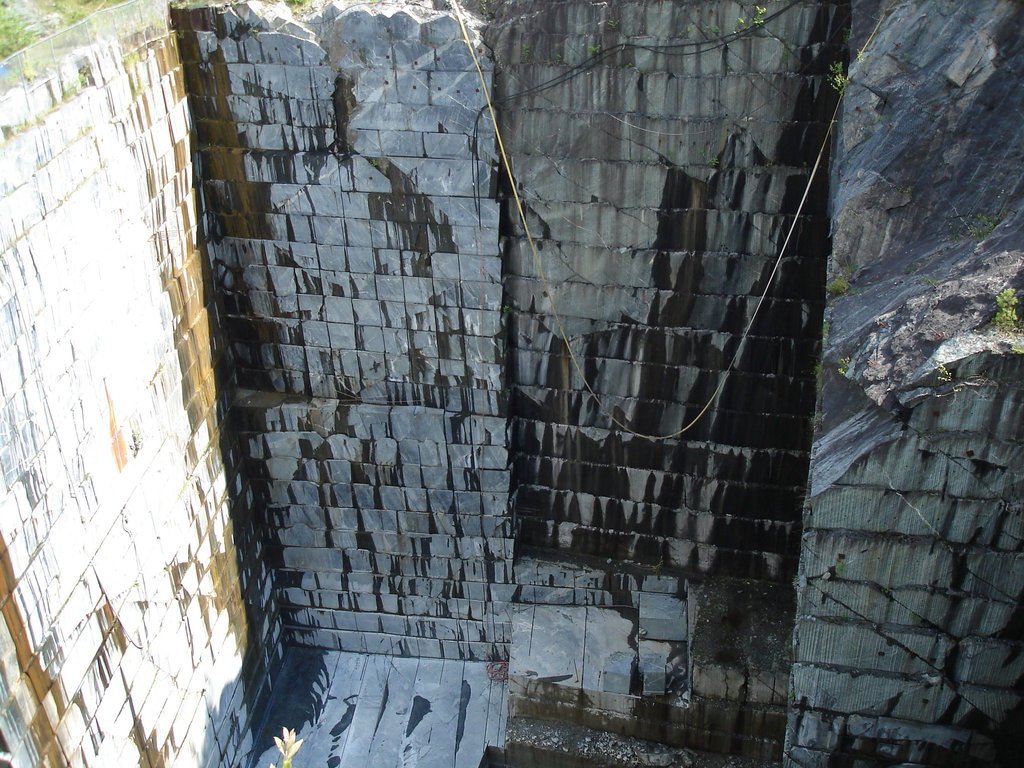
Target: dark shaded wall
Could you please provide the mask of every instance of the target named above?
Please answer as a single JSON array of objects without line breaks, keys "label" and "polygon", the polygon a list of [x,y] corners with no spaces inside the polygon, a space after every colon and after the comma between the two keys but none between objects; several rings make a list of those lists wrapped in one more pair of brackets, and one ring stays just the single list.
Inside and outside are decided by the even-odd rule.
[{"label": "dark shaded wall", "polygon": [[259,514],[255,524],[273,556],[275,596],[279,599],[288,642],[324,648],[437,657],[487,659],[507,656],[512,544],[507,515],[506,396],[502,374],[498,210],[492,194],[493,131],[473,129],[484,90],[454,17],[422,7],[327,7],[300,23],[239,5],[180,12],[179,23],[190,31],[183,51],[200,148],[200,187],[208,252],[222,298],[239,391],[233,407]]},{"label": "dark shaded wall", "polygon": [[[841,59],[847,14],[843,3],[766,3],[762,11],[728,2],[512,3],[488,4],[494,15],[486,34],[498,64],[495,95],[515,177],[538,252],[536,261],[511,202],[507,211],[505,303],[508,314],[515,502],[520,544],[716,574],[784,579],[795,572],[813,407],[827,239],[827,172],[818,174],[773,282],[770,276],[823,140],[837,93],[825,82],[830,64]],[[765,303],[740,345],[758,298],[767,287]]]}]

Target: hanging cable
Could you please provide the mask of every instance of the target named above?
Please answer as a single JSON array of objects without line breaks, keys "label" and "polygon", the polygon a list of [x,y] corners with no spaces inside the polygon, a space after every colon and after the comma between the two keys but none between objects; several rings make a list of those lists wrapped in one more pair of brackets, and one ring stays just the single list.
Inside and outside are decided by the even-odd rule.
[{"label": "hanging cable", "polygon": [[[521,198],[518,192],[485,77],[467,28],[462,10],[457,0],[450,0],[479,76],[502,161],[509,178],[513,197],[537,271],[551,305],[551,311],[558,329],[558,333],[568,353],[573,366],[587,391],[593,398],[600,412],[619,429],[646,440],[659,441],[675,439],[693,428],[713,406],[724,387],[728,374],[734,368],[755,320],[774,282],[783,258],[786,253],[831,138],[843,95],[841,90],[799,204],[765,286],[745,327],[728,365],[720,372],[717,386],[705,404],[689,422],[679,429],[667,434],[654,435],[638,431],[613,414],[590,384],[574,351],[566,332],[527,220]],[[608,51],[622,49],[621,45]]]}]

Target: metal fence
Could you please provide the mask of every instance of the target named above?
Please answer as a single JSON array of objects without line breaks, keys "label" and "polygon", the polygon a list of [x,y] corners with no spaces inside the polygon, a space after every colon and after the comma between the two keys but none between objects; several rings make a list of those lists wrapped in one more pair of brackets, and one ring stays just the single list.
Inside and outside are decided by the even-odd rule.
[{"label": "metal fence", "polygon": [[130,0],[122,4],[96,12],[66,29],[44,38],[0,61],[0,95],[18,86],[27,88],[30,83],[44,76],[56,81],[50,87],[60,91],[53,96],[68,95],[81,87],[80,76],[76,67],[67,65],[75,53],[101,40],[119,40],[124,48],[126,44],[140,45],[168,33],[168,0]]}]

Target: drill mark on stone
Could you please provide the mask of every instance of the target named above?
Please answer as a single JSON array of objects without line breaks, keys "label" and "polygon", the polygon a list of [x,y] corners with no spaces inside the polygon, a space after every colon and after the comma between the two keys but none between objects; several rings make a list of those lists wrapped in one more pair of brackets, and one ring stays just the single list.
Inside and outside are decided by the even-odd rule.
[{"label": "drill mark on stone", "polygon": [[455,754],[457,755],[464,734],[469,702],[471,694],[471,687],[467,681],[462,681],[457,724],[455,746]]},{"label": "drill mark on stone", "polygon": [[570,679],[574,677],[574,674],[566,674],[562,675],[558,675],[546,677],[538,678],[539,682],[552,683],[559,683]]},{"label": "drill mark on stone", "polygon": [[350,726],[354,717],[358,696],[354,694],[344,699],[346,706],[346,710],[339,721],[330,732],[330,735],[336,739],[340,737]]},{"label": "drill mark on stone", "polygon": [[386,682],[385,685],[383,695],[374,729],[374,734],[376,734],[379,728],[380,723],[384,715],[389,698],[389,682]]},{"label": "drill mark on stone", "polygon": [[409,737],[422,720],[425,715],[432,711],[430,701],[416,694],[413,700],[412,709],[404,736]]}]

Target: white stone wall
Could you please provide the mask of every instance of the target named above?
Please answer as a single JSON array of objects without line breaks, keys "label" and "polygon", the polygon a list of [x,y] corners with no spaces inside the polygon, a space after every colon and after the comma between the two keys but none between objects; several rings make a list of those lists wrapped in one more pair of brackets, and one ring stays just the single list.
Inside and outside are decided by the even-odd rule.
[{"label": "white stone wall", "polygon": [[[0,730],[15,766],[222,765],[248,746],[248,715],[262,672],[276,651],[270,624],[246,625],[229,506],[229,491],[244,495],[217,416],[225,401],[214,369],[220,354],[210,342],[216,322],[197,247],[188,109],[174,41],[165,31],[151,42],[130,47],[105,42],[75,53],[70,65],[78,75],[72,87],[59,88],[54,71],[0,95],[0,114],[11,116],[0,152],[0,444]],[[251,635],[270,640],[255,658],[242,668]],[[259,581],[258,559],[249,563],[254,580]]]}]

